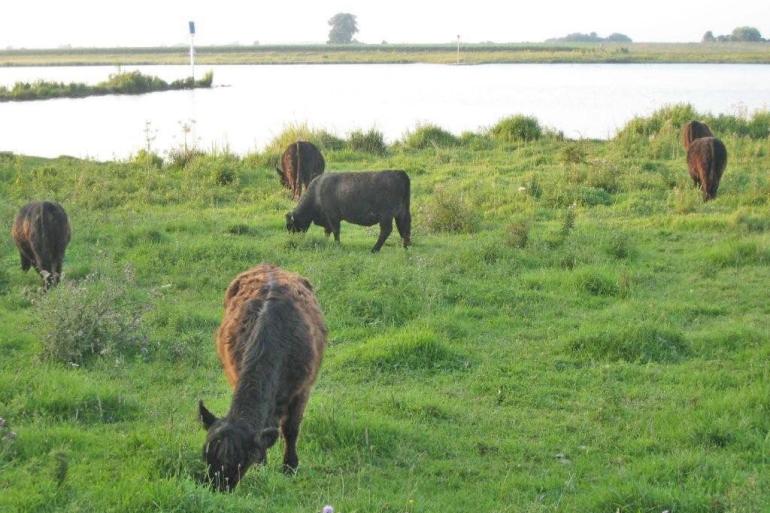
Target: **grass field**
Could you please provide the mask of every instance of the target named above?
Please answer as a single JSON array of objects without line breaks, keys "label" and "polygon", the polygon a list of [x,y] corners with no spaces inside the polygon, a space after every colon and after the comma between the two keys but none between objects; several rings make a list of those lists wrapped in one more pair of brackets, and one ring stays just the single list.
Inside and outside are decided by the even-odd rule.
[{"label": "grass field", "polygon": [[[465,64],[510,63],[770,63],[770,43],[716,43],[712,44],[690,43],[541,43],[491,44],[463,44],[461,51],[461,62]],[[198,47],[196,61],[202,64],[330,64],[399,63],[432,63],[453,64],[457,62],[456,46],[450,44],[430,45],[385,44],[380,45],[275,45]],[[55,49],[45,50],[0,50],[0,66],[185,64],[189,63],[188,48],[179,47]]]},{"label": "grass field", "polygon": [[[282,215],[293,206],[271,167],[283,140],[256,156],[198,155],[163,165],[144,154],[129,162],[99,162],[0,155],[0,219],[6,235],[19,206],[30,199],[58,199],[68,210],[73,228],[63,284],[46,298],[38,291],[39,277],[19,271],[17,253],[8,235],[0,239],[0,418],[0,512],[318,512],[326,503],[343,513],[398,512],[766,512],[770,506],[770,138],[726,132],[727,123],[711,125],[725,141],[730,157],[717,200],[704,204],[688,178],[677,127],[691,112],[678,107],[635,122],[610,142],[568,141],[550,133],[526,142],[498,131],[455,137],[419,132],[377,154],[351,150],[349,144],[319,132],[305,134],[322,143],[329,170],[404,168],[412,176],[413,248],[401,250],[395,231],[379,255],[369,254],[378,230],[343,224],[339,247],[314,226],[304,237],[285,233]],[[221,317],[223,292],[236,273],[265,260],[305,275],[314,284],[330,330],[330,343],[299,439],[300,471],[293,479],[280,473],[282,441],[270,450],[268,466],[250,471],[233,495],[214,494],[196,482],[204,434],[195,416],[200,397],[217,414],[225,413],[232,395],[214,352],[213,334]],[[74,344],[88,336],[77,312],[94,313],[93,296],[110,298],[98,308],[132,323],[75,364],[57,360],[48,349],[74,333]]]}]

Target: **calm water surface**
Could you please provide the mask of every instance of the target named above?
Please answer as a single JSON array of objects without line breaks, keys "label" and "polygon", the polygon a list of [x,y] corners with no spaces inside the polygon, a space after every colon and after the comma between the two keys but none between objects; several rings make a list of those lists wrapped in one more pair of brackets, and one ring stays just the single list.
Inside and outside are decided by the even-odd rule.
[{"label": "calm water surface", "polygon": [[[302,122],[343,135],[354,129],[375,127],[383,132],[389,142],[398,139],[419,123],[434,123],[456,133],[488,127],[504,116],[521,113],[535,116],[545,125],[562,131],[569,137],[609,138],[633,116],[647,114],[668,103],[689,102],[702,111],[717,113],[743,113],[770,107],[770,65],[688,64],[539,64],[460,66],[410,64],[395,65],[200,66],[197,73],[213,69],[216,88],[206,90],[165,92],[136,96],[113,96],[0,104],[0,150],[42,156],[69,155],[101,159],[124,158],[145,146],[148,135],[154,151],[163,152],[182,145],[185,138],[183,125],[192,126],[187,141],[205,149],[226,147],[239,154],[261,149],[288,124]],[[0,86],[39,79],[96,83],[116,71],[115,67],[68,67],[0,68]],[[123,70],[137,70],[169,80],[185,77],[190,69],[185,66],[129,66]]]}]

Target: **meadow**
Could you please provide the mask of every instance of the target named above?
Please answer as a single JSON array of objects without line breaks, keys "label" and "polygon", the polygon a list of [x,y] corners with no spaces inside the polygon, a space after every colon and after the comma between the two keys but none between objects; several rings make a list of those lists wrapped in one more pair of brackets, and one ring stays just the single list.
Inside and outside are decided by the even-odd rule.
[{"label": "meadow", "polygon": [[[464,64],[513,63],[770,63],[770,43],[491,43],[462,43],[460,61]],[[456,44],[392,44],[367,44],[327,45],[328,44],[201,46],[196,48],[196,62],[203,64],[262,64],[429,63],[452,64],[457,62]],[[173,47],[111,48],[19,49],[0,50],[0,66],[188,64],[188,47],[181,45]]]},{"label": "meadow", "polygon": [[[163,159],[146,151],[123,163],[0,154],[0,227],[7,235],[18,207],[32,199],[56,199],[67,209],[73,229],[61,286],[44,296],[37,275],[21,273],[11,237],[0,237],[0,431],[0,512],[316,512],[329,503],[339,512],[490,512],[757,513],[770,508],[770,337],[767,287],[770,280],[770,116],[760,112],[749,120],[725,116],[705,119],[728,146],[729,158],[717,200],[704,204],[689,180],[678,127],[698,113],[678,105],[632,122],[610,141],[567,140],[530,119],[514,116],[480,133],[450,134],[434,126],[421,126],[388,147],[376,131],[337,135],[302,126],[291,127],[262,152],[249,155],[176,151]],[[267,466],[251,470],[233,494],[215,494],[198,482],[203,431],[195,415],[198,398],[217,414],[226,413],[232,395],[214,351],[213,335],[221,318],[223,294],[234,275],[260,262],[271,262],[306,276],[313,283],[329,327],[329,345],[299,438],[300,472],[290,479],[280,472],[282,441],[270,450]],[[286,233],[283,214],[293,207],[273,168],[281,149],[300,135],[320,145],[329,171],[404,168],[412,179],[413,248],[402,250],[395,232],[378,255],[368,253],[379,230],[343,224],[339,246],[314,227],[304,236]]]}]

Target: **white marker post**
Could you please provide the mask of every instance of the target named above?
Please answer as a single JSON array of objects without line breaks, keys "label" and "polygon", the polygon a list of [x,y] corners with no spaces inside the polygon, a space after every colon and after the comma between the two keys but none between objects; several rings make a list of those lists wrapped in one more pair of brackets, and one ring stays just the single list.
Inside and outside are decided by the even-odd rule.
[{"label": "white marker post", "polygon": [[194,83],[195,77],[195,65],[194,61],[195,51],[194,47],[195,25],[195,21],[188,21],[190,37],[190,54],[191,76]]},{"label": "white marker post", "polygon": [[457,38],[457,51],[456,64],[460,65],[460,36],[458,33]]}]

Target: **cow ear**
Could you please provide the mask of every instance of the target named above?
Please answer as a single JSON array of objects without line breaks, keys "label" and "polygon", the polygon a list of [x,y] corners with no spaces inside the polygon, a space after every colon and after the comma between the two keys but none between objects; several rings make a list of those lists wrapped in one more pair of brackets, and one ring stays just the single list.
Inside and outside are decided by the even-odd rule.
[{"label": "cow ear", "polygon": [[204,428],[208,430],[214,423],[218,420],[216,416],[211,413],[204,405],[202,400],[199,400],[199,418]]},{"label": "cow ear", "polygon": [[274,445],[277,440],[279,434],[277,429],[273,427],[262,429],[262,432],[257,435],[257,444],[265,450]]}]

